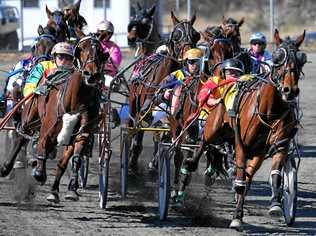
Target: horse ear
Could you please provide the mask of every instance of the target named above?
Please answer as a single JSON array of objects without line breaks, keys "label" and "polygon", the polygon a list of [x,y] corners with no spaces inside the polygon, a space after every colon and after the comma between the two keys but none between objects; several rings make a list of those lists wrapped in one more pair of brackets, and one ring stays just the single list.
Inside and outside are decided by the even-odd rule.
[{"label": "horse ear", "polygon": [[174,25],[176,25],[180,22],[175,16],[172,10],[171,12],[171,17]]},{"label": "horse ear", "polygon": [[225,23],[227,19],[225,15],[223,15],[222,18],[222,25],[224,25],[224,23]]},{"label": "horse ear", "polygon": [[274,34],[274,41],[277,47],[278,46],[282,43],[283,40],[280,38],[279,32],[276,28]]},{"label": "horse ear", "polygon": [[242,27],[240,26],[243,25],[244,21],[244,17],[242,17],[242,18],[238,23],[238,27]]},{"label": "horse ear", "polygon": [[196,19],[196,15],[194,14],[191,18],[190,23],[191,21],[191,25],[193,25]]},{"label": "horse ear", "polygon": [[140,11],[142,10],[142,8],[139,2],[137,2],[137,10]]},{"label": "horse ear", "polygon": [[37,33],[38,31],[39,36],[40,35],[44,34],[44,30],[42,26],[40,24],[38,27]]},{"label": "horse ear", "polygon": [[154,15],[155,11],[156,5],[153,5],[151,8],[146,11],[148,16],[150,16],[150,17]]},{"label": "horse ear", "polygon": [[303,41],[304,41],[305,37],[306,30],[304,28],[304,30],[303,34],[298,37],[295,41],[296,47],[299,48]]},{"label": "horse ear", "polygon": [[200,35],[202,35],[203,40],[206,40],[204,41],[208,42],[209,37],[207,33],[205,32],[200,31]]},{"label": "horse ear", "polygon": [[83,32],[84,31],[81,31],[79,27],[76,27],[75,30],[76,35],[81,39],[86,36]]},{"label": "horse ear", "polygon": [[46,10],[45,8],[47,15],[47,16],[50,20],[52,17],[52,13],[48,8],[46,4]]},{"label": "horse ear", "polygon": [[74,5],[77,13],[78,12],[79,12],[81,1],[82,0],[78,0]]}]

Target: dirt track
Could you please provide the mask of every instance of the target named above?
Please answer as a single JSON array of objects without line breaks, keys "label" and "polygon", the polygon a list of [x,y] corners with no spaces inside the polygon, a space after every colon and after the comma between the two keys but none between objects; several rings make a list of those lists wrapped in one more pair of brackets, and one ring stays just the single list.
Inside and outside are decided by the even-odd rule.
[{"label": "dirt track", "polygon": [[[53,180],[53,170],[56,165],[56,161],[49,161],[48,169],[49,177],[47,183],[43,186],[37,186],[30,176],[30,169],[26,172],[17,171],[11,180],[0,178],[0,235],[132,235],[217,235],[240,234],[228,228],[234,208],[232,202],[232,193],[226,183],[219,180],[211,190],[205,190],[203,183],[202,164],[199,172],[194,175],[184,209],[171,209],[168,220],[164,222],[160,222],[157,215],[156,190],[156,180],[148,175],[146,167],[152,151],[149,134],[142,156],[142,173],[139,177],[129,181],[128,199],[123,202],[118,194],[119,185],[118,168],[119,163],[118,150],[118,143],[114,144],[114,154],[111,161],[110,191],[110,201],[107,211],[98,208],[98,182],[96,168],[97,160],[96,156],[91,160],[93,164],[89,177],[87,190],[81,191],[82,195],[79,202],[71,202],[63,200],[67,185],[67,175],[63,180],[60,189],[61,204],[56,205],[45,201]],[[285,226],[282,218],[276,220],[269,217],[267,213],[270,192],[267,180],[270,167],[270,160],[266,161],[256,176],[245,205],[245,223],[244,234],[271,234],[316,235],[316,174],[314,170],[316,165],[316,126],[315,122],[316,92],[316,82],[313,76],[316,72],[316,54],[310,54],[308,59],[315,63],[305,65],[306,79],[300,82],[301,92],[301,102],[304,114],[302,123],[303,127],[300,132],[300,141],[303,146],[303,158],[299,172],[299,193],[297,219],[293,227],[289,228]],[[36,193],[30,202],[19,201],[29,188],[34,188]],[[1,148],[1,162],[5,158],[5,154]],[[0,144],[3,148],[3,138],[0,138]]]}]

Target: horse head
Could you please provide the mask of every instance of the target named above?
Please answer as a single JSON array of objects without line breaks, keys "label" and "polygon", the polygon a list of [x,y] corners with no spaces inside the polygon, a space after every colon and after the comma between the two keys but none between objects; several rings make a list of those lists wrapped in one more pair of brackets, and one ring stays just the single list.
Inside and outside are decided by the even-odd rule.
[{"label": "horse head", "polygon": [[194,14],[190,20],[185,20],[179,21],[171,11],[171,16],[174,26],[174,28],[170,35],[169,40],[169,48],[173,55],[172,56],[178,59],[182,59],[185,52],[190,49],[196,47],[197,42],[200,40],[200,33],[193,28],[193,25],[196,19],[196,17]]},{"label": "horse head", "polygon": [[100,79],[103,72],[103,66],[110,54],[104,54],[103,49],[99,40],[95,34],[84,35],[79,29],[76,29],[76,32],[80,39],[76,46],[74,50],[75,63],[77,68],[85,78],[86,84],[93,84],[98,79]]},{"label": "horse head", "polygon": [[225,37],[231,40],[233,44],[234,48],[234,52],[239,52],[241,47],[240,26],[241,27],[244,22],[244,18],[243,18],[239,21],[236,20],[232,18],[227,18],[224,16],[223,15],[221,26],[223,30]]},{"label": "horse head", "polygon": [[207,27],[205,31],[201,32],[202,37],[204,41],[204,44],[206,44],[209,52],[208,55],[208,60],[209,66],[212,66],[212,73],[216,75],[218,75],[219,71],[219,69],[218,65],[223,61],[229,58],[233,58],[233,46],[231,40],[225,38],[224,33],[221,27],[217,26],[212,26],[214,27]]},{"label": "horse head", "polygon": [[35,42],[32,47],[31,50],[32,51],[33,63],[35,64],[44,60],[50,60],[51,58],[51,51],[54,45],[58,42],[55,36],[55,32],[53,28],[47,27],[47,25],[44,29],[40,24],[38,27],[38,36],[35,40]]},{"label": "horse head", "polygon": [[81,3],[81,0],[79,0],[75,3],[71,4],[64,0],[60,1],[62,2],[63,10],[68,12],[65,14],[65,18],[68,22],[69,20],[71,21],[76,19],[79,14],[80,7]]},{"label": "horse head", "polygon": [[53,33],[54,31],[55,37],[58,41],[59,42],[66,41],[67,38],[69,38],[69,34],[67,24],[65,18],[65,17],[62,11],[57,10],[53,12],[50,11],[46,5],[46,12],[48,19],[47,25],[46,27],[50,28]]},{"label": "horse head", "polygon": [[143,9],[138,2],[137,7],[138,5],[138,10],[135,15],[135,16],[131,17],[131,19],[128,25],[128,34],[127,38],[128,40],[128,44],[133,47],[137,46],[136,45],[136,42],[142,42],[146,43],[151,42],[150,38],[153,34],[154,29],[157,28],[154,21],[155,5],[148,9]]},{"label": "horse head", "polygon": [[295,40],[287,36],[284,40],[280,38],[278,30],[276,28],[274,35],[274,40],[277,47],[273,52],[272,57],[273,64],[272,73],[272,80],[279,86],[282,97],[282,99],[286,101],[290,101],[294,99],[299,93],[298,82],[302,73],[302,69],[304,65],[307,61],[307,57],[305,53],[300,51],[299,48],[304,40],[305,36],[305,31],[298,37]]}]

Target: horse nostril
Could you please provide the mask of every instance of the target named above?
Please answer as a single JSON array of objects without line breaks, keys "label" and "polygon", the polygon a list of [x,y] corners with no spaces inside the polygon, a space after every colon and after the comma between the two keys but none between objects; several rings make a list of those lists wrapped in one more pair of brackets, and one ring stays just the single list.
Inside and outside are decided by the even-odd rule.
[{"label": "horse nostril", "polygon": [[84,72],[83,70],[83,76],[90,76],[90,72],[85,70]]},{"label": "horse nostril", "polygon": [[290,88],[288,87],[283,87],[282,92],[286,94],[289,94],[290,92]]}]

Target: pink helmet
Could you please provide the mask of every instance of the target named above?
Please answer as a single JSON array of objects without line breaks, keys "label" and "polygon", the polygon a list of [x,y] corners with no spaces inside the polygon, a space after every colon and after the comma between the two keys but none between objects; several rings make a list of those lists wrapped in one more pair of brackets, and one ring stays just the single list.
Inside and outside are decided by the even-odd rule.
[{"label": "pink helmet", "polygon": [[61,43],[57,43],[53,48],[51,52],[51,55],[55,56],[55,54],[65,54],[73,57],[74,56],[73,53],[73,46],[71,44],[64,42],[59,42]]},{"label": "pink helmet", "polygon": [[114,28],[113,24],[109,21],[108,20],[105,20],[101,21],[101,22],[97,24],[97,30],[110,32],[112,33],[114,32]]}]

